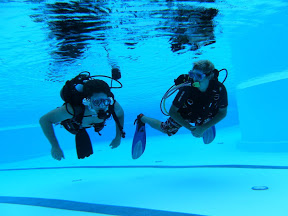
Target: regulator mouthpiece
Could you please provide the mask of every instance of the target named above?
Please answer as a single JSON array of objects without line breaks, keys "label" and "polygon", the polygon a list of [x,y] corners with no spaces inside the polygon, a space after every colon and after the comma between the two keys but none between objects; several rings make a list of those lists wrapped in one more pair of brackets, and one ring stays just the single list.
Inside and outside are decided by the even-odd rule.
[{"label": "regulator mouthpiece", "polygon": [[101,109],[101,110],[98,111],[97,116],[99,119],[106,119],[107,117],[107,112]]},{"label": "regulator mouthpiece", "polygon": [[198,87],[196,88],[200,87],[200,83],[199,82],[195,82],[191,85],[194,87]]}]

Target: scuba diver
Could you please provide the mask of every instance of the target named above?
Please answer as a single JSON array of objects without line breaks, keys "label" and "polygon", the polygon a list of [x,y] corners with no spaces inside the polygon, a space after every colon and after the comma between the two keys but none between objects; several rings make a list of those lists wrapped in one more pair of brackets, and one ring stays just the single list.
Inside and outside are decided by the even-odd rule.
[{"label": "scuba diver", "polygon": [[[136,159],[142,155],[145,149],[146,138],[145,135],[145,123],[169,136],[175,135],[181,127],[184,127],[190,131],[194,137],[198,138],[203,137],[203,142],[207,144],[211,143],[214,139],[216,135],[215,125],[225,118],[227,111],[228,102],[226,89],[223,83],[226,80],[228,73],[226,69],[216,70],[212,62],[208,60],[199,60],[201,61],[194,62],[192,70],[187,74],[183,74],[173,81],[176,83],[166,93],[162,99],[160,105],[162,113],[170,117],[168,118],[166,122],[162,122],[156,119],[148,117],[142,114],[138,115],[135,123],[137,122],[132,148],[132,158]],[[163,108],[166,113],[163,112],[162,106],[162,102],[178,90],[179,91],[174,99],[169,111],[168,113],[165,108],[165,102]],[[223,82],[219,82],[218,79],[219,72],[223,70],[226,70],[226,76]]]},{"label": "scuba diver", "polygon": [[[108,120],[112,116],[116,124],[116,135],[110,145],[112,149],[118,147],[121,142],[121,137],[125,138],[125,132],[123,131],[124,119],[124,112],[120,104],[116,101],[112,92],[111,93],[111,88],[122,88],[122,84],[117,80],[121,78],[120,70],[116,68],[112,68],[112,77],[102,75],[90,76],[90,72],[81,72],[79,75],[72,79],[67,81],[61,90],[60,94],[65,103],[61,106],[47,113],[40,118],[39,122],[44,133],[52,146],[51,153],[52,157],[57,160],[60,160],[65,158],[62,150],[55,135],[53,125],[61,124],[66,130],[75,135],[76,147],[78,159],[83,159],[93,154],[93,148],[88,134],[86,128],[94,127],[94,130],[101,136],[100,131],[104,128],[106,120]],[[104,81],[99,79],[95,79],[95,77],[107,77],[111,79],[111,87]],[[117,81],[120,85],[120,87],[112,87],[112,80]]]}]

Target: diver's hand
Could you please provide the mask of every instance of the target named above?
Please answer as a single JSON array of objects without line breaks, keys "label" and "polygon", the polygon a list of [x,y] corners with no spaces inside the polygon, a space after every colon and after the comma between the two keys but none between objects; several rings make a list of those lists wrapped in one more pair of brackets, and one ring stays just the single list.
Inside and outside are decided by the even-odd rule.
[{"label": "diver's hand", "polygon": [[111,147],[111,149],[117,148],[120,144],[121,142],[121,138],[114,138],[109,146]]},{"label": "diver's hand", "polygon": [[191,131],[191,132],[193,136],[198,138],[203,137],[203,135],[206,129],[204,127],[200,126],[195,126]]},{"label": "diver's hand", "polygon": [[60,161],[62,158],[65,159],[63,152],[60,147],[52,147],[51,152],[52,157],[57,160]]}]

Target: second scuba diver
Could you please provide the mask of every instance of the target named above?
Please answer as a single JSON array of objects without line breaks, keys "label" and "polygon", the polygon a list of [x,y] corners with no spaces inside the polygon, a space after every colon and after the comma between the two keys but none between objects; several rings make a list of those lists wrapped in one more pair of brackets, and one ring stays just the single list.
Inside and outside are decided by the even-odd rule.
[{"label": "second scuba diver", "polygon": [[[149,117],[142,114],[138,115],[136,121],[139,128],[147,123],[149,125],[153,128],[158,130],[170,136],[174,135],[182,127],[184,127],[190,131],[195,138],[203,137],[203,138],[205,145],[213,141],[216,134],[215,125],[225,118],[227,111],[228,102],[227,97],[227,92],[225,87],[223,84],[225,80],[222,83],[218,81],[219,72],[209,60],[201,60],[194,63],[192,70],[187,74],[180,75],[174,82],[176,86],[174,89],[170,89],[170,95],[166,92],[169,98],[177,89],[179,91],[173,101],[168,114],[170,117],[164,122]],[[211,128],[213,128],[211,137],[206,138],[203,136],[204,132]]]}]

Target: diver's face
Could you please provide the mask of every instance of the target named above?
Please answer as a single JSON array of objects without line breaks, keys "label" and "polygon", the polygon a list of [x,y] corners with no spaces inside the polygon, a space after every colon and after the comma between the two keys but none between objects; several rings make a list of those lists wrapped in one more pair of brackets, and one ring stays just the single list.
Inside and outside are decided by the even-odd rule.
[{"label": "diver's face", "polygon": [[91,108],[95,110],[96,111],[102,110],[107,111],[109,106],[111,103],[111,99],[104,93],[95,93],[91,96],[90,100],[90,104]]}]

